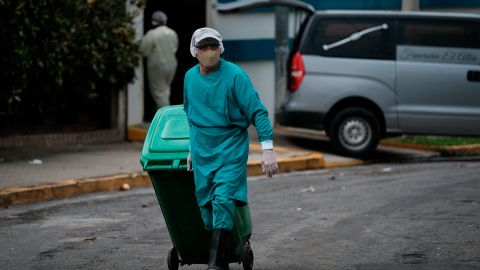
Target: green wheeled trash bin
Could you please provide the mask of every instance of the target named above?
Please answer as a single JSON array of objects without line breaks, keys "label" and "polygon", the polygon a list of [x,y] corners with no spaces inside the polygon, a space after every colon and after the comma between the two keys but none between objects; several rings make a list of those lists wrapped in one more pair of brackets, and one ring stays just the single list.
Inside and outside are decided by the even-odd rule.
[{"label": "green wheeled trash bin", "polygon": [[[205,229],[195,195],[194,174],[187,171],[186,161],[189,151],[189,127],[186,115],[182,105],[164,107],[158,111],[152,121],[144,142],[140,160],[144,170],[149,174],[173,244],[168,254],[168,270],[178,269],[179,265],[202,264],[208,264],[211,232]],[[235,209],[235,223],[229,240],[230,244],[229,263],[242,263],[244,270],[250,270],[253,266],[253,254],[249,241],[252,229],[248,205]]]}]

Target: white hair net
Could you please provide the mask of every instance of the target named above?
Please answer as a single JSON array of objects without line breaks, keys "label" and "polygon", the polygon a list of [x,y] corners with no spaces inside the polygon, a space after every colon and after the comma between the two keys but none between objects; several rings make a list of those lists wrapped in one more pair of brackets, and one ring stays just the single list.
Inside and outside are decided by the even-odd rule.
[{"label": "white hair net", "polygon": [[160,11],[155,11],[152,15],[152,26],[163,25],[165,25],[167,22],[167,16],[164,12]]},{"label": "white hair net", "polygon": [[214,29],[206,27],[198,29],[193,33],[191,41],[190,50],[192,56],[196,58],[197,51],[197,47],[195,46],[199,43],[198,42],[206,38],[213,38],[217,40],[218,40],[221,53],[223,53],[224,49],[222,41],[222,37],[219,32]]}]

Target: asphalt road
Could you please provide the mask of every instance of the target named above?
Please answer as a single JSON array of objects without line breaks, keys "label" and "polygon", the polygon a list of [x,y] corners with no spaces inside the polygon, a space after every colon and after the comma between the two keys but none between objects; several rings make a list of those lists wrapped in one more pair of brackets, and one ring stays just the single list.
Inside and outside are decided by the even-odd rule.
[{"label": "asphalt road", "polygon": [[[423,163],[384,164],[287,174],[268,180],[262,177],[250,178],[250,209],[254,226],[252,245],[255,257],[254,269],[470,269],[480,269],[480,161],[448,161]],[[0,269],[166,269],[166,255],[172,244],[153,190],[144,188],[123,192],[94,194],[65,200],[18,206],[0,210]],[[180,269],[205,269],[205,265],[182,266]],[[241,265],[231,264],[231,269],[242,269]]]}]

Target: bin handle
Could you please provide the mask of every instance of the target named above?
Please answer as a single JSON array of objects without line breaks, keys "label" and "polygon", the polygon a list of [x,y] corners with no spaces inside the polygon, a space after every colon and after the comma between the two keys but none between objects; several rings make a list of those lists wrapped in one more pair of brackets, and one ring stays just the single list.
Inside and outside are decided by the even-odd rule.
[{"label": "bin handle", "polygon": [[179,165],[178,169],[181,170],[187,170],[187,165],[186,164],[184,165]]},{"label": "bin handle", "polygon": [[180,165],[180,160],[174,160],[171,165],[149,165],[146,163],[144,167],[144,170],[148,171],[153,170],[161,170],[174,171],[187,170],[187,165],[185,164]]}]

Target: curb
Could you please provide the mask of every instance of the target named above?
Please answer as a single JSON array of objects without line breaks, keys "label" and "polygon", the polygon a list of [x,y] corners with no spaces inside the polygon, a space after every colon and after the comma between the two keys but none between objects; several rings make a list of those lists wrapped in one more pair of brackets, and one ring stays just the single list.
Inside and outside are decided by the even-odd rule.
[{"label": "curb", "polygon": [[362,160],[353,160],[349,161],[344,161],[330,162],[326,162],[324,168],[329,169],[329,168],[346,167],[362,165],[366,164],[366,162]]},{"label": "curb", "polygon": [[418,144],[405,143],[401,143],[382,140],[380,143],[381,145],[386,146],[401,148],[408,148],[417,150],[437,152],[443,156],[447,156],[451,157],[456,156],[465,156],[480,155],[480,144],[461,145],[447,146],[434,146]]},{"label": "curb", "polygon": [[127,129],[127,140],[131,141],[142,142],[145,140],[146,135],[147,131],[146,128],[144,128],[136,126],[129,126]]},{"label": "curb", "polygon": [[[47,200],[59,199],[91,193],[118,190],[122,190],[122,185],[127,184],[131,187],[144,187],[151,186],[151,181],[147,172],[140,172],[139,173],[119,174],[110,176],[87,178],[61,180],[56,182],[43,184],[5,188],[0,190],[0,207],[8,207],[14,205],[37,202]],[[323,155],[319,153],[312,153],[301,157],[279,158],[278,161],[280,169],[280,173],[302,170],[308,170],[324,168],[325,164]],[[260,160],[253,160],[247,163],[247,174],[251,176],[263,174]]]},{"label": "curb", "polygon": [[46,200],[57,199],[61,199],[73,196],[86,194],[94,192],[98,192],[116,190],[120,190],[123,184],[127,183],[131,186],[137,187],[150,185],[150,179],[147,173],[132,173],[130,174],[120,174],[111,176],[90,178],[70,179],[62,180],[52,183],[25,186],[13,187],[7,188],[0,190],[0,206],[3,207],[19,204],[36,202]]},{"label": "curb", "polygon": [[[277,161],[279,166],[279,173],[283,173],[302,170],[309,170],[325,168],[325,163],[323,155],[320,153],[312,153],[305,156],[300,157],[280,158],[279,157]],[[250,176],[261,175],[263,174],[260,160],[254,160],[249,162],[247,166],[247,174]]]}]

